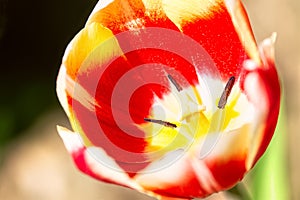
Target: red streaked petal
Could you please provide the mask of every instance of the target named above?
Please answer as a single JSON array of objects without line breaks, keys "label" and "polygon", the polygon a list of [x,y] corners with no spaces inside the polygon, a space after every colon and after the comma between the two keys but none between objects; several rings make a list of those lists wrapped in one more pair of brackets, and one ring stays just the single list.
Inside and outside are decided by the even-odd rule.
[{"label": "red streaked petal", "polygon": [[[72,132],[65,128],[57,126],[57,128],[60,135],[68,151],[71,155],[76,165],[80,170],[86,174],[91,176],[99,180],[124,186],[140,190],[140,187],[130,179],[130,177],[120,168],[118,166],[113,159],[108,156],[103,150],[99,149],[94,149],[96,148],[90,150],[84,146],[80,137],[79,134]],[[96,160],[95,155],[102,158],[104,163],[99,162],[99,160]],[[103,164],[110,163],[111,167]]]},{"label": "red streaked petal", "polygon": [[[98,112],[91,111],[81,105],[81,103],[73,99],[72,103],[74,115],[76,119],[75,125],[72,125],[74,129],[82,132],[93,145],[97,147],[101,147],[109,156],[113,158],[120,167],[129,174],[133,175],[143,168],[148,165],[148,159],[144,151],[146,144],[144,137],[144,133],[132,124],[127,124],[126,130],[120,128],[112,117],[109,109],[105,110],[105,109]],[[103,112],[105,113],[98,113]]]}]

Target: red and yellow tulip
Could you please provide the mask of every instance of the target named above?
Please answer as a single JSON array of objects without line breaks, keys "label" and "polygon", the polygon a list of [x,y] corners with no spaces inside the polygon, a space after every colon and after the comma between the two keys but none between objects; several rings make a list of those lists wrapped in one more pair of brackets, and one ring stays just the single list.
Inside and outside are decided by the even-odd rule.
[{"label": "red and yellow tulip", "polygon": [[59,132],[77,167],[83,172],[99,180],[131,188],[158,198],[178,198],[189,199],[208,196],[213,193],[231,188],[240,181],[264,153],[272,137],[277,121],[280,102],[280,86],[274,63],[273,46],[275,35],[263,41],[260,45],[256,44],[244,7],[239,0],[102,0],[96,5],[85,26],[74,38],[67,47],[57,79],[57,94],[74,130],[58,127]]}]

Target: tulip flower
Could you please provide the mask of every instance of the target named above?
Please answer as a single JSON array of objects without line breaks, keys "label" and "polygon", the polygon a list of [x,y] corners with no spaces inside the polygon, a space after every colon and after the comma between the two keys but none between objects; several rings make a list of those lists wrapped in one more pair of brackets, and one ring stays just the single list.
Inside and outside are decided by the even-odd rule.
[{"label": "tulip flower", "polygon": [[156,0],[101,0],[95,7],[82,30],[77,34],[67,47],[57,79],[57,92],[59,100],[71,123],[73,131],[59,126],[58,131],[79,170],[96,179],[134,189],[160,199],[183,199],[202,198],[214,193],[231,188],[238,183],[255,164],[264,153],[272,137],[277,121],[280,102],[280,86],[274,62],[274,50],[275,34],[263,41],[260,45],[256,44],[245,9],[239,0]]}]

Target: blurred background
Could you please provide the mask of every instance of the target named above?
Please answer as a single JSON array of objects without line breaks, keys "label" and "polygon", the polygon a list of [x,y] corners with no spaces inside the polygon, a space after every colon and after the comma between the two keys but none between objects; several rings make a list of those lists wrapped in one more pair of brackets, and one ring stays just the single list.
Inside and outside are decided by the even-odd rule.
[{"label": "blurred background", "polygon": [[[87,18],[97,1],[93,0],[79,0],[75,1],[65,0],[40,1],[36,0],[19,1],[13,0],[0,0],[0,98],[0,200],[69,200],[86,199],[90,200],[145,199],[152,199],[136,192],[119,187],[98,182],[82,174],[76,170],[56,132],[56,124],[69,126],[66,118],[57,100],[55,92],[55,85],[56,77],[66,45],[83,26]],[[300,124],[300,38],[297,33],[300,29],[300,0],[244,0],[257,41],[261,41],[275,31],[278,35],[276,46],[276,64],[282,78],[285,101],[284,112],[285,126],[280,133],[284,136],[280,139],[284,158],[281,164],[288,170],[286,186],[291,194],[290,198],[296,200],[300,199],[300,165],[299,152],[300,138],[299,128]],[[223,199],[223,194],[212,196],[211,199]]]}]

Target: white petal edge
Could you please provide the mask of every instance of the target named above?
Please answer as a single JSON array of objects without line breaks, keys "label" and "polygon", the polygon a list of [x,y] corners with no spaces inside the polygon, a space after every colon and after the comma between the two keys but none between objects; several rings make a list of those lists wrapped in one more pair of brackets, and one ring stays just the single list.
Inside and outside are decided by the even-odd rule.
[{"label": "white petal edge", "polygon": [[61,126],[57,126],[57,130],[59,134],[59,135],[62,139],[65,146],[68,152],[75,152],[82,148],[83,148],[83,142],[79,134],[77,134],[74,132],[73,132],[66,128]]},{"label": "white petal edge", "polygon": [[56,84],[56,90],[58,98],[64,110],[68,117],[70,117],[70,113],[69,108],[68,101],[66,93],[66,74],[66,70],[65,66],[62,65],[59,71]]},{"label": "white petal edge", "polygon": [[277,34],[275,31],[270,37],[263,40],[259,46],[259,49],[261,57],[263,62],[263,66],[261,67],[268,67],[268,61],[274,61],[275,54],[275,50],[274,46],[276,41],[277,35]]}]

